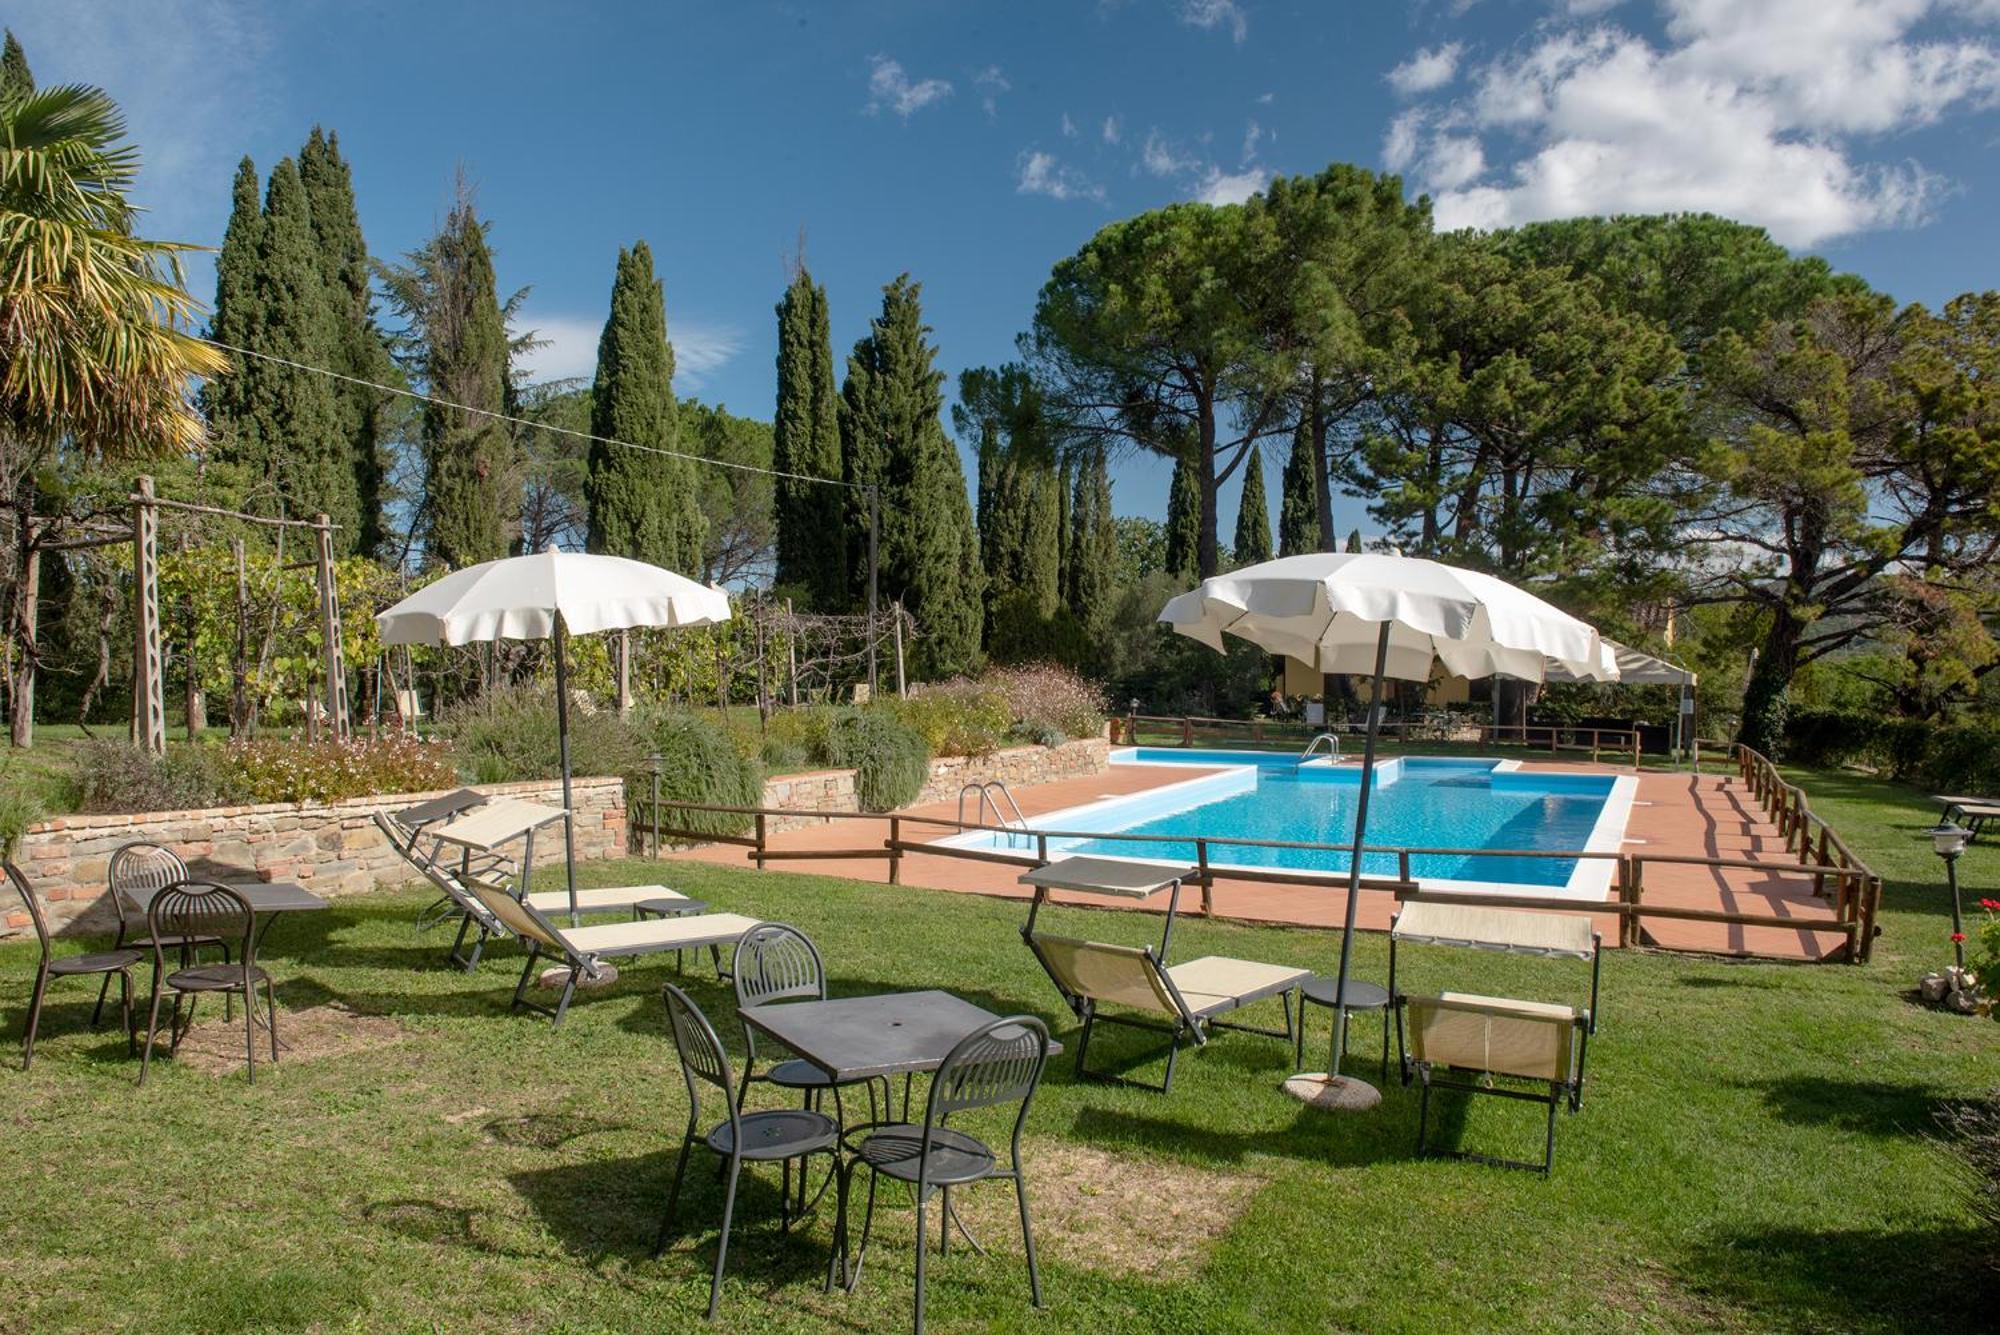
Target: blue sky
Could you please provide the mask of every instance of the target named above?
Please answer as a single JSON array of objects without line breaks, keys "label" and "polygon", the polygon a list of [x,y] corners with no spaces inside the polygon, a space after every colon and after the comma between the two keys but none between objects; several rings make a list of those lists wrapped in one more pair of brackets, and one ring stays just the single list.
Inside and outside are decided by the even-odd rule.
[{"label": "blue sky", "polygon": [[[336,131],[351,161],[370,247],[392,257],[422,242],[443,212],[459,165],[475,180],[507,288],[531,284],[526,320],[550,338],[539,372],[588,375],[619,245],[647,238],[661,268],[684,391],[766,418],[773,401],[774,306],[803,228],[810,267],[829,289],[837,360],[863,331],[884,283],[906,269],[921,281],[946,371],[1007,359],[1051,265],[1109,220],[1180,198],[1238,199],[1268,178],[1346,160],[1395,171],[1434,195],[1442,223],[1485,226],[1582,213],[1705,208],[1755,222],[1908,301],[1996,285],[1992,219],[2000,210],[2000,0],[1084,0],[732,0],[728,3],[235,3],[231,0],[48,0],[8,7],[41,80],[99,82],[125,105],[147,164],[139,194],[155,235],[215,244],[226,218],[231,170],[245,152],[267,169],[319,122]],[[1120,513],[1160,513],[1167,477],[1157,460],[1128,460],[1114,474]],[[212,290],[208,262],[196,261],[192,287]],[[1339,526],[1361,522],[1359,501],[1345,501]]]}]

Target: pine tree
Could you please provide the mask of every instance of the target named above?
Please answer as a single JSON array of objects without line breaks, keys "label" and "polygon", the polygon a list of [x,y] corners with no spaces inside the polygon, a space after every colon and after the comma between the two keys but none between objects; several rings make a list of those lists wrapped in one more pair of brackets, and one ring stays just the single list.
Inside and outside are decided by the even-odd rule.
[{"label": "pine tree", "polygon": [[[325,512],[339,527],[335,542],[351,546],[360,516],[354,476],[346,454],[332,382],[320,373],[259,358],[245,358],[239,370],[241,410],[228,445],[229,456],[267,483],[266,506],[299,518]],[[316,254],[306,195],[294,160],[285,158],[272,173],[259,226],[253,292],[254,320],[249,347],[309,367],[325,366],[331,358],[332,315]]]},{"label": "pine tree", "polygon": [[[299,170],[308,200],[313,233],[333,319],[331,368],[357,380],[385,384],[394,372],[385,337],[375,321],[371,285],[372,265],[359,220],[349,164],[340,154],[338,138],[315,126],[300,154]],[[333,385],[354,479],[360,519],[350,548],[365,554],[375,553],[384,538],[384,479],[383,445],[390,402],[388,394],[344,380]]]},{"label": "pine tree", "polygon": [[[678,449],[678,409],[672,393],[673,351],[668,341],[662,286],[656,277],[650,247],[643,240],[619,254],[608,317],[600,340],[592,400],[592,434],[665,451]],[[697,481],[690,461],[593,441],[588,458],[589,549],[624,556],[683,572],[701,571],[707,521],[697,502]]]},{"label": "pine tree", "polygon": [[24,49],[9,28],[5,33],[4,47],[0,47],[0,100],[12,100],[25,97],[36,91],[36,84],[26,58]]},{"label": "pine tree", "polygon": [[1282,476],[1279,527],[1279,556],[1291,556],[1321,550],[1322,539],[1313,471],[1314,452],[1307,422],[1302,421],[1294,433],[1290,454]]},{"label": "pine tree", "polygon": [[1196,464],[1192,458],[1185,454],[1177,456],[1171,482],[1168,501],[1165,568],[1175,579],[1191,585],[1198,580],[1199,547],[1201,531],[1201,490]]},{"label": "pine tree", "polygon": [[[838,480],[842,475],[842,451],[825,291],[801,263],[777,308],[779,332],[777,408],[774,419],[774,467],[781,472]],[[847,596],[849,577],[840,488],[781,476],[776,482],[776,583],[804,591],[808,605],[827,611],[842,606]]]},{"label": "pine tree", "polygon": [[505,555],[508,485],[512,473],[511,440],[504,424],[485,414],[505,411],[510,398],[509,340],[484,225],[477,216],[469,186],[461,181],[456,201],[439,233],[386,276],[390,298],[408,325],[409,360],[432,395],[480,412],[427,403],[420,430],[427,482],[419,524],[428,565],[458,567]]},{"label": "pine tree", "polygon": [[1271,535],[1260,450],[1253,443],[1243,467],[1242,495],[1238,511],[1234,540],[1234,559],[1238,566],[1256,564],[1271,559]]},{"label": "pine tree", "polygon": [[943,374],[934,368],[936,353],[921,318],[920,287],[904,274],[884,289],[883,310],[849,357],[840,418],[845,478],[851,485],[851,560],[857,601],[866,597],[868,499],[864,487],[876,486],[880,493],[880,587],[884,601],[898,596],[918,621],[919,637],[912,656],[918,677],[949,675],[975,666],[979,653],[984,583],[977,534],[958,454],[941,427]]},{"label": "pine tree", "polygon": [[[255,348],[259,323],[257,281],[262,224],[259,177],[253,161],[247,156],[240,161],[233,183],[232,210],[216,260],[217,289],[209,329],[210,337],[233,348]],[[220,452],[227,458],[234,448],[226,435],[238,426],[245,413],[246,357],[230,353],[239,373],[214,378],[202,388],[202,403],[211,423],[224,438]]]},{"label": "pine tree", "polygon": [[1071,610],[1088,631],[1098,634],[1107,628],[1114,605],[1120,558],[1109,476],[1104,452],[1100,448],[1075,470],[1074,500],[1071,507],[1070,542],[1066,564],[1070,582],[1068,600]]}]

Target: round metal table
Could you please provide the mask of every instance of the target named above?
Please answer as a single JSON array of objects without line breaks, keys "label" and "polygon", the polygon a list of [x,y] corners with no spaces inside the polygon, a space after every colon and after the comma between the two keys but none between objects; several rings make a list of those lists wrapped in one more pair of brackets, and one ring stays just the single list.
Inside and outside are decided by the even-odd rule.
[{"label": "round metal table", "polygon": [[[1350,978],[1346,987],[1346,1004],[1349,1023],[1356,1012],[1380,1011],[1382,1015],[1381,1077],[1386,1080],[1388,1071],[1390,1024],[1390,997],[1386,989],[1377,984]],[[1316,975],[1301,984],[1299,991],[1300,1002],[1295,1064],[1298,1069],[1303,1069],[1306,1003],[1313,1003],[1338,1012],[1338,980],[1333,976]]]},{"label": "round metal table", "polygon": [[[635,921],[696,915],[706,911],[709,907],[708,901],[692,898],[665,897],[638,901],[632,905]],[[719,980],[730,976],[722,961],[718,947],[710,946],[711,959]],[[676,974],[684,973],[684,952],[678,950],[674,951]]]}]

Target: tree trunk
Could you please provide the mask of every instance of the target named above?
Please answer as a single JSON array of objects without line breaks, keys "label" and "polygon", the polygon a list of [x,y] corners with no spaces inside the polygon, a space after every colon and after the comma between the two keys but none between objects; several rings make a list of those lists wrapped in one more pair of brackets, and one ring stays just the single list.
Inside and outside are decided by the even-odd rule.
[{"label": "tree trunk", "polygon": [[[25,506],[18,511],[19,544],[14,608],[13,669],[10,697],[10,737],[13,746],[26,749],[33,746],[34,700],[37,668],[40,558],[31,510]],[[32,504],[32,488],[27,491]]]},{"label": "tree trunk", "polygon": [[1311,419],[1310,432],[1314,472],[1315,494],[1320,534],[1318,550],[1329,553],[1338,550],[1332,510],[1327,437],[1329,428],[1319,382],[1315,376],[1310,411]]},{"label": "tree trunk", "polygon": [[1799,644],[1808,624],[1787,604],[1773,610],[1772,620],[1745,687],[1742,718],[1737,741],[1770,757],[1782,742],[1789,711],[1789,686],[1798,666]]},{"label": "tree trunk", "polygon": [[1219,573],[1216,459],[1216,424],[1212,397],[1204,395],[1200,401],[1198,424],[1198,474],[1200,493],[1200,529],[1197,554],[1199,579],[1206,579]]}]

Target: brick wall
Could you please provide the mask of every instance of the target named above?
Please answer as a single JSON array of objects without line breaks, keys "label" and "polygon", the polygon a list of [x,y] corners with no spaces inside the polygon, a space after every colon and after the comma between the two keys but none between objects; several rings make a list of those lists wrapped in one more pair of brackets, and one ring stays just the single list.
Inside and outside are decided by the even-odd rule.
[{"label": "brick wall", "polygon": [[[241,869],[264,881],[295,881],[325,896],[408,882],[415,873],[382,836],[371,818],[378,811],[401,809],[438,793],[410,793],[352,799],[334,804],[269,804],[121,815],[65,816],[29,827],[15,858],[42,900],[53,929],[73,924],[82,931],[114,925],[106,895],[107,860],[118,846],[135,840],[172,846],[201,875],[206,867]],[[627,836],[623,783],[612,776],[573,779],[578,860],[624,856]],[[561,805],[559,781],[480,785],[481,792]],[[559,826],[536,838],[536,865],[560,864],[564,853]],[[0,938],[29,930],[27,917],[9,898],[0,927]]]}]

